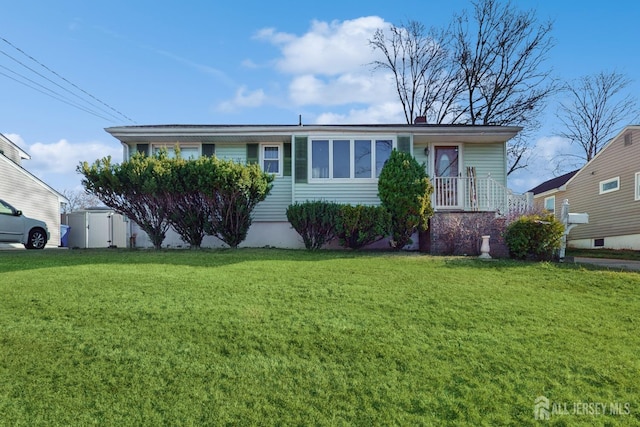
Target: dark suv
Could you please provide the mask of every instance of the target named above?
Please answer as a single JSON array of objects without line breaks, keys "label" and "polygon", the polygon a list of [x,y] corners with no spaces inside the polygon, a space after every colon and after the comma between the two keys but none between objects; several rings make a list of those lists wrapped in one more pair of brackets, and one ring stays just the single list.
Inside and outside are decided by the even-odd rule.
[{"label": "dark suv", "polygon": [[5,243],[22,243],[28,249],[43,249],[49,239],[50,235],[46,223],[41,221],[24,216],[21,211],[16,209],[8,203],[0,199],[0,242]]}]

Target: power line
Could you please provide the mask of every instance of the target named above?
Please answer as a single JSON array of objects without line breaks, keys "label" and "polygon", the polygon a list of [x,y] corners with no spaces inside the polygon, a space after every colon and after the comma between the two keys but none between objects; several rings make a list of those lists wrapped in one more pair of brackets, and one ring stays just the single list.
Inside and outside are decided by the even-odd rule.
[{"label": "power line", "polygon": [[[112,119],[102,116],[95,112],[73,103],[59,96],[54,96],[55,92],[49,93],[35,87],[17,79],[1,71],[0,74],[16,82],[39,92],[45,95],[69,105],[79,109],[95,116],[101,118],[105,120],[112,121]],[[52,92],[49,88],[43,88],[48,91]],[[43,86],[35,82],[34,82],[37,86]],[[5,66],[1,68],[6,68]],[[13,74],[14,72],[10,70]]]},{"label": "power line", "polygon": [[[97,107],[79,95],[64,87],[25,64],[7,53],[0,48],[0,53],[37,75],[66,92],[74,96],[95,109]],[[51,96],[55,99],[63,98],[69,100],[68,105],[77,106],[77,104],[73,104],[69,99],[63,95],[56,92],[52,89],[48,88],[21,74],[4,66],[0,66],[13,74],[40,87],[57,96]],[[98,108],[100,110],[104,113],[110,114],[114,118],[118,117],[102,109]],[[34,87],[27,84],[24,84],[28,87],[35,89]]]},{"label": "power line", "polygon": [[[83,102],[90,105],[94,109],[96,109],[103,113],[115,118],[121,117],[135,124],[135,121],[118,110],[81,88],[47,66],[22,50],[4,38],[0,36],[1,40],[55,76],[101,105],[107,108],[109,111],[91,101],[86,99],[69,89],[64,87],[56,82],[40,73],[2,50],[0,52],[1,53],[37,75],[79,99]],[[41,91],[29,85],[15,79],[3,73],[1,74],[26,86],[43,93],[69,105],[104,119],[110,120],[105,117],[92,110],[74,103],[67,98],[50,89],[46,88],[44,89],[57,95],[55,96]],[[22,78],[43,87],[45,87],[14,71],[9,70],[14,74],[18,75]]]}]

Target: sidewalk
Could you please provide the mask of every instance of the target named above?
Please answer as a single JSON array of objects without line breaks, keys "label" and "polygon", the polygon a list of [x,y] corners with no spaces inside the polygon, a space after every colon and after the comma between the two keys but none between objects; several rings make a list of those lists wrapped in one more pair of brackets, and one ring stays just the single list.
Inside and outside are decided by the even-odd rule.
[{"label": "sidewalk", "polygon": [[585,264],[589,264],[596,265],[613,269],[620,269],[636,271],[640,271],[640,261],[629,260],[613,259],[598,258],[580,257],[574,257],[573,260],[574,263]]}]

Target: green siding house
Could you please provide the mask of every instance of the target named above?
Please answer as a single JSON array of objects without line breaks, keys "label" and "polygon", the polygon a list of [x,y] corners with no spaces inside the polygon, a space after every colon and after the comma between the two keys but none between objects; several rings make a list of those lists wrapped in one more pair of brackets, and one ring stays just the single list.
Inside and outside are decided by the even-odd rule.
[{"label": "green siding house", "polygon": [[[377,181],[382,167],[393,149],[411,153],[424,165],[434,184],[433,205],[437,214],[456,212],[489,212],[499,215],[507,214],[511,200],[506,184],[506,142],[520,131],[520,127],[415,124],[411,125],[163,125],[110,127],[105,130],[123,143],[124,159],[136,152],[153,153],[163,147],[171,152],[177,144],[184,158],[211,155],[240,162],[257,162],[267,171],[276,175],[272,192],[255,210],[253,225],[243,246],[303,247],[302,241],[287,221],[285,212],[289,204],[311,200],[325,200],[343,203],[376,205],[380,203],[377,193]],[[144,235],[133,223],[131,233],[136,233],[138,245],[145,244]],[[183,246],[177,236],[167,236],[167,246]],[[221,246],[213,237],[206,237],[203,246]]]}]

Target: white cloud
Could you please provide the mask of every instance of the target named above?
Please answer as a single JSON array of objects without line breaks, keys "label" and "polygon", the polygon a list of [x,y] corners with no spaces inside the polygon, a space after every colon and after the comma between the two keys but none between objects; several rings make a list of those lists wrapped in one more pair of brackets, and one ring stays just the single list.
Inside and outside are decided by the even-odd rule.
[{"label": "white cloud", "polygon": [[343,105],[353,103],[364,103],[368,104],[383,103],[397,97],[393,91],[393,85],[384,74],[357,73],[357,69],[354,73],[345,73],[335,77],[327,78],[311,74],[303,75],[293,78],[289,87],[289,95],[292,103],[296,105],[318,105],[322,106],[335,105]]},{"label": "white cloud", "polygon": [[532,156],[527,169],[517,171],[509,176],[509,184],[510,188],[517,192],[525,192],[543,182],[568,171],[568,169],[562,167],[562,156],[573,151],[569,140],[556,136],[544,136],[537,139],[532,148]]},{"label": "white cloud", "polygon": [[375,31],[387,25],[381,17],[369,16],[351,20],[326,22],[320,21],[313,21],[308,32],[300,37],[279,33],[272,29],[267,32],[263,30],[261,38],[266,39],[281,48],[282,56],[276,63],[278,68],[281,72],[295,75],[312,73],[332,76],[352,71],[373,61],[376,55],[369,43]]},{"label": "white cloud", "polygon": [[221,102],[216,108],[217,111],[226,112],[234,112],[241,108],[254,108],[259,107],[264,104],[266,97],[264,90],[260,89],[249,91],[246,86],[241,86],[236,91],[235,97],[231,100]]},{"label": "white cloud", "polygon": [[28,146],[24,144],[24,140],[18,135],[11,135],[10,139],[23,148],[31,155],[31,159],[22,161],[23,167],[52,187],[59,191],[66,189],[77,189],[80,185],[81,175],[76,172],[76,168],[80,162],[86,161],[91,163],[98,159],[111,155],[114,162],[120,162],[122,158],[122,148],[118,145],[99,142],[77,143],[72,143],[65,139],[52,143],[37,142]]},{"label": "white cloud", "polygon": [[[369,42],[376,30],[390,26],[381,17],[370,16],[342,21],[312,21],[307,31],[300,35],[282,32],[274,28],[264,28],[257,32],[253,38],[268,42],[279,50],[279,55],[266,62],[286,81],[282,82],[269,81],[263,90],[249,92],[245,86],[240,87],[233,98],[218,105],[217,111],[232,112],[245,107],[256,107],[262,105],[284,106],[288,108],[304,106],[307,116],[316,116],[318,121],[324,123],[401,123],[405,121],[397,95],[393,78],[390,74],[372,70],[371,62],[379,58],[379,53],[373,50]],[[257,65],[251,59],[245,59],[242,64],[248,69]]]},{"label": "white cloud", "polygon": [[537,140],[535,145],[534,150],[543,162],[547,163],[556,159],[561,154],[567,153],[571,151],[571,145],[569,140],[567,139],[556,136],[551,136],[549,137],[542,137]]},{"label": "white cloud", "polygon": [[252,69],[256,69],[260,68],[260,66],[250,59],[246,59],[242,61],[242,66],[246,68]]},{"label": "white cloud", "polygon": [[404,123],[405,121],[401,105],[397,102],[389,102],[387,103],[379,104],[360,109],[351,109],[347,114],[341,114],[329,112],[320,114],[315,120],[316,124],[355,124]]},{"label": "white cloud", "polygon": [[275,28],[270,27],[259,30],[255,35],[253,39],[264,40],[276,45],[285,44],[290,42],[296,39],[296,36],[292,34],[280,32],[277,32]]}]

